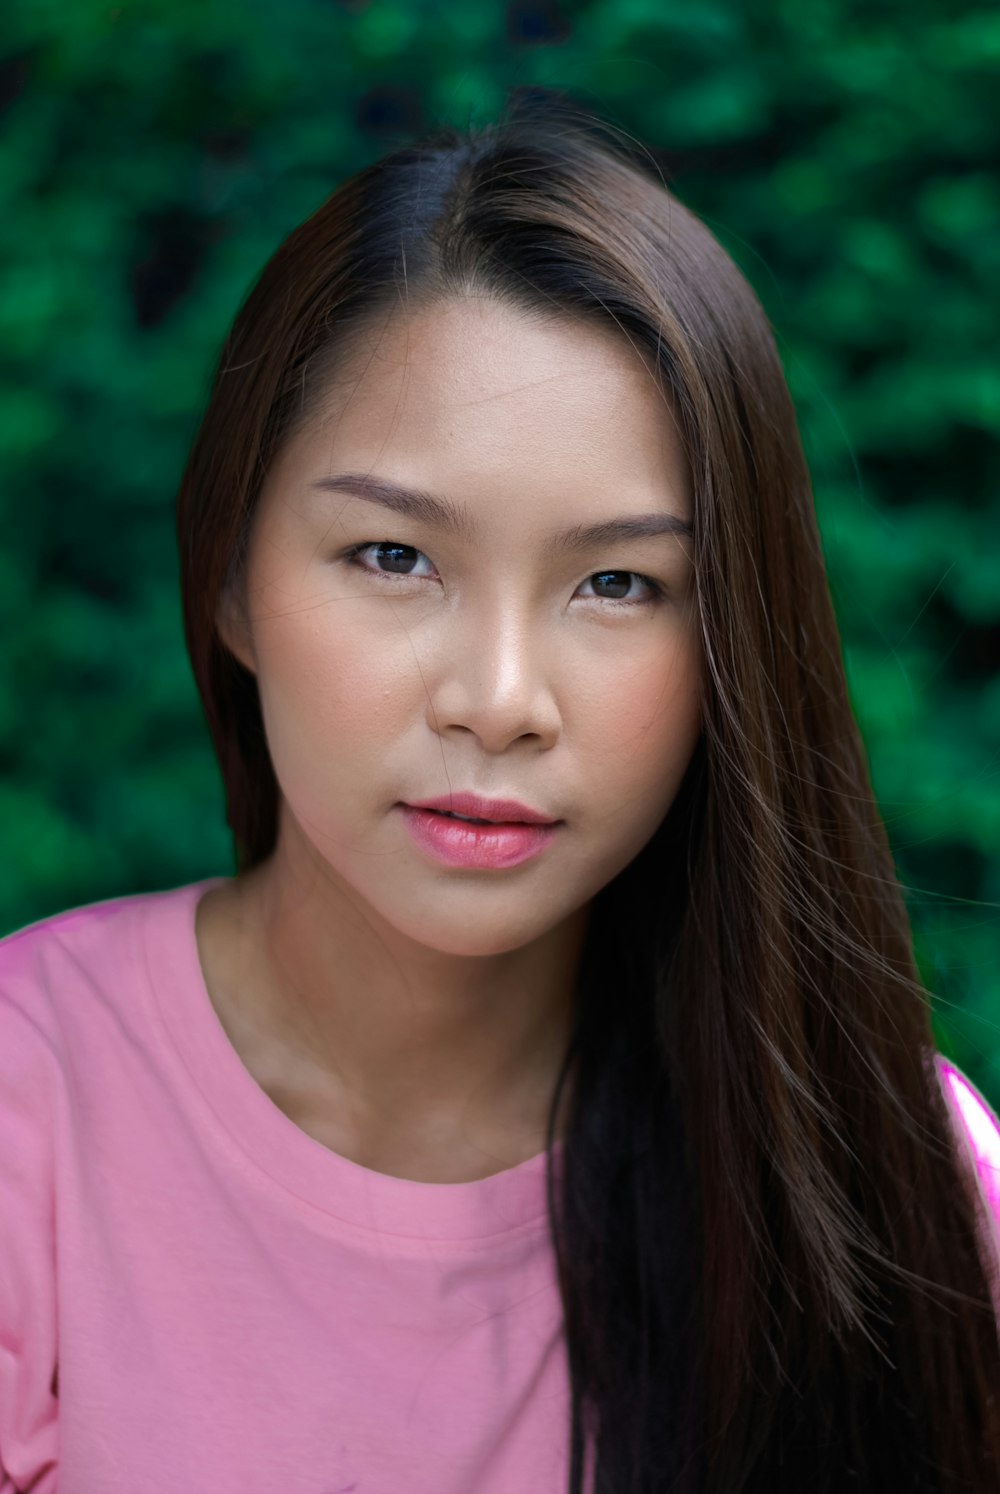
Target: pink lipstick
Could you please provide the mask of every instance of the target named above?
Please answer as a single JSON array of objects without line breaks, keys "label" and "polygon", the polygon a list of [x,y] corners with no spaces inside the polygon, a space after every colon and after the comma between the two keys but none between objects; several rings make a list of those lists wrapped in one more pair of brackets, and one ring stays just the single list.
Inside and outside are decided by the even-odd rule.
[{"label": "pink lipstick", "polygon": [[416,844],[436,860],[450,866],[490,869],[503,869],[515,866],[539,854],[554,838],[560,822],[514,800],[486,799],[473,794],[455,793],[438,798],[401,806],[405,824]]}]

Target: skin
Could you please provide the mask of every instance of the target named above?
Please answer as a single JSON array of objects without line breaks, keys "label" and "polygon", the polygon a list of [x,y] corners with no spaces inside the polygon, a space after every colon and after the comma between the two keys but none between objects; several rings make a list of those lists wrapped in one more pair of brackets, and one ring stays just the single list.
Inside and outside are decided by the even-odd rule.
[{"label": "skin", "polygon": [[[251,535],[245,590],[219,605],[219,635],[258,680],[267,738],[281,793],[279,843],[266,863],[202,896],[196,923],[209,996],[234,1047],[259,1084],[302,1129],[362,1166],[425,1182],[463,1182],[510,1167],[543,1149],[546,1112],[570,1030],[572,990],[592,899],[649,841],[671,805],[700,733],[701,656],[689,539],[664,536],[616,542],[560,558],[547,533],[624,514],[667,512],[691,519],[691,483],[669,407],[640,354],[617,332],[566,319],[543,322],[471,296],[398,318],[371,334],[332,390],[320,418],[285,446],[268,474]],[[564,821],[541,856],[505,871],[454,869],[435,862],[411,840],[398,805],[455,789],[518,799]],[[314,479],[352,470],[420,486],[464,509],[480,528],[468,542],[349,494],[309,490]],[[366,541],[373,545],[352,565],[344,552]],[[668,595],[658,601],[640,576],[660,581]],[[379,552],[385,541],[414,548]]]}]

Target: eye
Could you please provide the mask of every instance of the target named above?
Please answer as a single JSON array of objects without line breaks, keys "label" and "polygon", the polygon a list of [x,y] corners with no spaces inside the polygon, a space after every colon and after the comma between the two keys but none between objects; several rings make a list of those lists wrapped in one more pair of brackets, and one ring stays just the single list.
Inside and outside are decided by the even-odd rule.
[{"label": "eye", "polygon": [[347,552],[345,559],[351,564],[362,570],[386,579],[396,576],[404,579],[414,574],[412,570],[388,570],[374,569],[361,561],[360,557],[365,551],[372,550],[380,553],[378,558],[382,558],[381,552],[389,552],[390,563],[405,566],[412,563],[408,556],[399,552],[409,552],[420,557],[423,553],[411,546],[393,541],[365,542],[354,546]]},{"label": "eye", "polygon": [[[425,554],[412,546],[394,541],[362,542],[350,548],[343,557],[347,563],[392,585],[396,579],[429,579],[426,575],[405,567],[413,567],[413,555],[428,560]],[[592,573],[584,584],[597,583],[600,587],[608,586],[619,589],[617,595],[590,594],[597,599],[618,608],[654,605],[667,597],[666,588],[659,582],[643,574],[627,570],[607,570]],[[633,581],[638,581],[645,589],[645,594],[629,596],[622,594],[628,592]],[[374,551],[375,566],[367,564],[362,558],[367,551]],[[400,569],[385,570],[380,567],[383,560]]]},{"label": "eye", "polygon": [[587,578],[588,582],[595,582],[602,585],[607,584],[617,588],[623,588],[627,592],[633,579],[639,581],[646,589],[647,595],[625,597],[620,593],[603,599],[625,606],[644,605],[663,599],[667,593],[662,584],[640,573],[624,570],[609,570],[594,573]]}]

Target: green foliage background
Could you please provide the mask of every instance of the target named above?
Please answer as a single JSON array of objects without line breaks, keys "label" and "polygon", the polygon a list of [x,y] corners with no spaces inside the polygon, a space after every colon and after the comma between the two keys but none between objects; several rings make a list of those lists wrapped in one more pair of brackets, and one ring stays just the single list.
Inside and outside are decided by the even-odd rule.
[{"label": "green foliage background", "polygon": [[220,342],[245,291],[282,238],[355,169],[425,126],[490,118],[512,85],[549,84],[591,104],[655,150],[675,192],[705,219],[753,283],[773,322],[807,446],[853,697],[908,900],[940,1045],[1000,1108],[1000,502],[996,440],[1000,424],[1000,173],[1000,12],[992,5],[842,0],[588,0],[505,4],[309,0],[9,0],[0,23],[0,774],[0,934],[77,904],[233,872],[220,782],[183,645],[173,523],[174,494]]}]

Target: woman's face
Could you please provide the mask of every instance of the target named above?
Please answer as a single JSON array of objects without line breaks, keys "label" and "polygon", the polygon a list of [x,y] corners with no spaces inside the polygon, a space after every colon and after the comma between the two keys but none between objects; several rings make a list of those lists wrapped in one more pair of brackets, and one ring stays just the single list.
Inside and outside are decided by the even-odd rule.
[{"label": "woman's face", "polygon": [[[282,795],[279,847],[318,868],[368,917],[441,952],[485,955],[522,947],[578,912],[644,848],[671,805],[700,733],[700,655],[689,539],[680,526],[644,536],[580,538],[579,530],[639,514],[691,522],[690,480],[668,406],[643,361],[622,335],[569,319],[544,323],[471,297],[402,317],[371,337],[341,375],[318,422],[288,443],[269,472],[254,523],[246,571],[245,614],[220,607],[219,626],[227,645],[257,677],[269,749]],[[514,866],[450,865],[415,839],[404,805],[453,792],[517,800],[560,822],[543,850]],[[437,522],[426,505],[385,507],[359,478],[429,493],[462,524]]]}]

